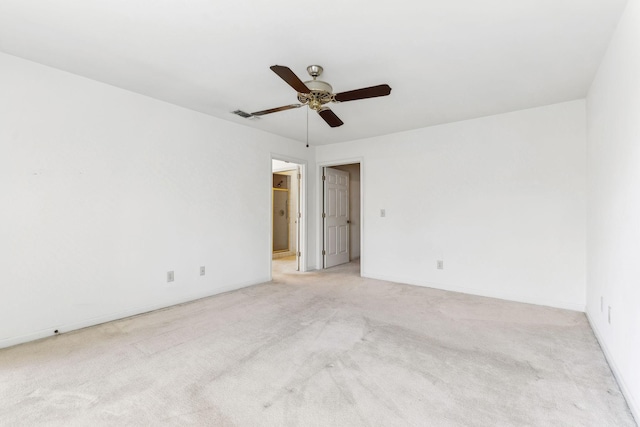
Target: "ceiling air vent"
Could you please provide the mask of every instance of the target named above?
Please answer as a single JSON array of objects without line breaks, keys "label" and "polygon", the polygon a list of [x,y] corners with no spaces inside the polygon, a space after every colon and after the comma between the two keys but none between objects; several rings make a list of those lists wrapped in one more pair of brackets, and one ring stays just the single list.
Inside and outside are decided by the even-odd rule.
[{"label": "ceiling air vent", "polygon": [[232,112],[232,113],[244,118],[250,118],[255,117],[250,114],[241,110],[236,110]]}]

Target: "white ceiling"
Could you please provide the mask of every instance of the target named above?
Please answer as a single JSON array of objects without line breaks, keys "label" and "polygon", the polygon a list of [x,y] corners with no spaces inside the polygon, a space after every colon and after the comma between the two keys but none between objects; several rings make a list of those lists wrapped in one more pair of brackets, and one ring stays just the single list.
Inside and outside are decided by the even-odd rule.
[{"label": "white ceiling", "polygon": [[0,0],[0,51],[34,61],[225,119],[302,141],[306,140],[306,107],[248,120],[229,114],[237,108],[249,112],[296,103],[295,92],[268,68],[274,64],[289,66],[302,80],[308,80],[306,65],[321,64],[325,70],[322,78],[333,85],[334,93],[388,82],[393,91],[386,97],[335,104],[330,107],[346,124],[339,128],[329,128],[312,110],[309,115],[309,137],[312,145],[340,142],[582,98],[584,97],[627,0],[398,0],[391,2],[364,0],[327,0],[314,2],[295,0],[134,0]]}]

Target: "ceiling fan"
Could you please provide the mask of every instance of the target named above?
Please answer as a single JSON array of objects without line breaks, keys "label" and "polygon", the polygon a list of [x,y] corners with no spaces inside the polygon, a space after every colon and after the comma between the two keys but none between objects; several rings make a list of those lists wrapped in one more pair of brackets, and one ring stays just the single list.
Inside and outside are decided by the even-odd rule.
[{"label": "ceiling fan", "polygon": [[324,105],[330,102],[343,102],[390,95],[391,90],[390,86],[385,84],[359,89],[334,94],[332,86],[326,82],[316,79],[323,73],[323,67],[316,65],[311,65],[307,67],[307,71],[313,80],[302,82],[291,69],[285,66],[275,65],[269,68],[274,72],[296,91],[299,104],[293,104],[275,108],[250,113],[251,116],[259,116],[301,107],[307,105],[321,116],[330,127],[337,127],[343,125],[342,121],[332,110]]}]

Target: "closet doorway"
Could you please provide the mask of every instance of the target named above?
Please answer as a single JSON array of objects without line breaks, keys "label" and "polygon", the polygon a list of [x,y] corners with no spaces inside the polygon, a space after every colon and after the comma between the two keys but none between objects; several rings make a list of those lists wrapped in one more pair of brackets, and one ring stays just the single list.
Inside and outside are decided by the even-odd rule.
[{"label": "closet doorway", "polygon": [[302,238],[301,227],[303,219],[302,212],[302,181],[303,165],[291,162],[273,159],[272,164],[271,190],[272,202],[272,244],[271,253],[272,261],[278,260],[280,267],[286,263],[285,268],[297,271],[302,271]]}]

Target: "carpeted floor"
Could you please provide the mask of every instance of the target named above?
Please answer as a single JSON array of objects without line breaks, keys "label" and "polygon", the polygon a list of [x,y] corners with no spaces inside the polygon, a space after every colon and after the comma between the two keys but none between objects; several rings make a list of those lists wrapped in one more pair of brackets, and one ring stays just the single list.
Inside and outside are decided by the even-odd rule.
[{"label": "carpeted floor", "polygon": [[274,261],[274,281],[175,307],[97,326],[0,351],[0,425],[97,426],[101,425],[338,426],[635,426],[631,415],[584,315],[580,313],[360,278],[357,262],[322,272],[297,273],[289,260]]}]

